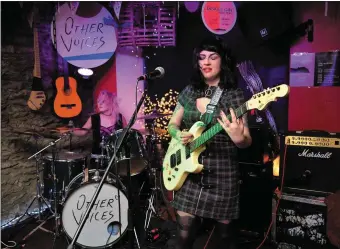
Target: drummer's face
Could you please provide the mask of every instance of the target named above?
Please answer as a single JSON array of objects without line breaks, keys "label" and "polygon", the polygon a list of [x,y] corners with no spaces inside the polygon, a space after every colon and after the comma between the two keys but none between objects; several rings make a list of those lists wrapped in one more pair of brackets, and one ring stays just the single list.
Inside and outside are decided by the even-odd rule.
[{"label": "drummer's face", "polygon": [[109,99],[107,96],[103,95],[102,95],[98,98],[97,102],[99,111],[102,112],[104,112],[110,110],[110,106]]}]

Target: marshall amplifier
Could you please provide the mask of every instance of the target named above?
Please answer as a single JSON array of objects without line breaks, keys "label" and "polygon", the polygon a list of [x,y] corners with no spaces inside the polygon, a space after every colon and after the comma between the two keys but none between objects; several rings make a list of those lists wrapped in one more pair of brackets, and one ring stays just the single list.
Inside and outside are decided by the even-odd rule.
[{"label": "marshall amplifier", "polygon": [[[304,133],[299,134],[296,133],[287,135],[281,139],[280,173],[280,177],[284,177],[283,182],[283,192],[300,192],[314,194],[327,195],[340,189],[340,136],[327,133],[317,135],[315,133],[311,135]],[[284,155],[285,149],[286,151],[286,155]],[[284,171],[283,169],[283,165],[285,165]]]}]

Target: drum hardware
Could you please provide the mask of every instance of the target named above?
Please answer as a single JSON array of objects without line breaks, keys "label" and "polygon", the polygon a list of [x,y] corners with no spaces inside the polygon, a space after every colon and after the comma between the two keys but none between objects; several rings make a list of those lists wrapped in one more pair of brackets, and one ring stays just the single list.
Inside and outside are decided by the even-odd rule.
[{"label": "drum hardware", "polygon": [[[126,128],[122,130],[121,134],[117,140],[113,155],[112,155],[107,167],[102,178],[100,182],[96,188],[91,200],[91,201],[87,207],[82,219],[75,232],[72,240],[67,249],[72,249],[75,243],[78,239],[82,230],[83,230],[85,224],[89,218],[90,213],[97,199],[112,166],[114,162],[117,162],[117,153],[122,147],[123,142],[126,142],[124,147],[126,154],[127,158],[130,158],[130,151],[131,145],[129,139],[130,131],[132,127],[136,120],[137,114],[141,106],[145,99],[147,92],[147,87],[142,95],[130,120]],[[133,222],[132,194],[131,173],[131,160],[127,160],[127,166],[126,170],[128,182],[128,230],[127,228],[128,236],[128,249],[134,249],[134,237],[136,238],[137,244],[140,249],[139,242]],[[118,195],[118,203],[120,206],[121,200],[120,195]],[[120,234],[121,234],[120,226],[118,229]],[[115,167],[120,167],[117,163]],[[138,81],[137,80],[136,90],[138,85]],[[108,242],[111,236],[111,232],[108,240]],[[119,213],[121,211],[119,208]],[[110,229],[113,230],[113,228]]]},{"label": "drum hardware", "polygon": [[171,113],[165,113],[167,114],[157,113],[158,112],[154,113],[151,114],[138,117],[137,116],[137,120],[143,119],[146,120],[153,120],[159,118],[170,116],[173,114]]},{"label": "drum hardware", "polygon": [[34,130],[30,130],[22,131],[14,130],[11,132],[18,134],[26,135],[31,136],[38,138],[54,139],[58,139],[59,137],[60,136],[56,136],[49,133],[47,134],[48,133],[44,133]]},{"label": "drum hardware", "polygon": [[106,149],[105,136],[102,136],[102,139],[100,144],[101,152],[101,156],[99,160],[100,160],[100,168],[104,168],[104,156],[105,156],[104,152]]},{"label": "drum hardware", "polygon": [[156,172],[155,174],[156,169],[155,168],[151,168],[150,170],[154,175],[155,176],[153,180],[154,180],[153,186],[151,189],[151,193],[148,202],[148,207],[146,213],[145,221],[144,226],[144,230],[147,231],[149,227],[150,222],[152,215],[153,214],[159,217],[156,210],[158,210],[159,206],[158,197],[159,197],[158,194],[159,189],[157,186],[157,181]]},{"label": "drum hardware", "polygon": [[[51,213],[51,215],[42,222],[39,226],[32,230],[29,234],[24,237],[24,239],[26,239],[39,229],[43,230],[44,231],[49,232],[54,234],[54,242],[57,236],[59,236],[59,224],[60,226],[59,218],[57,202],[56,197],[57,197],[56,193],[54,196],[55,200],[54,201],[54,212],[51,207],[51,206],[45,198],[41,195],[41,191],[40,176],[39,168],[37,165],[37,191],[40,191],[37,195],[33,200],[27,209],[24,215],[28,212],[28,210],[33,203],[36,198],[41,199],[44,201],[48,208]],[[50,147],[52,147],[52,169],[54,185],[53,188],[55,194],[56,190],[56,183],[55,178],[56,180],[55,171],[55,162],[56,144],[61,140],[69,135],[70,134],[66,133],[54,141],[49,143],[48,145],[34,154],[27,159],[29,160],[35,158],[37,162],[37,156]],[[55,231],[53,232],[43,228],[41,227],[49,220],[53,218],[55,218]],[[15,225],[21,220],[20,218]],[[37,142],[36,145],[37,147]],[[38,146],[37,149],[38,151]]]},{"label": "drum hardware", "polygon": [[[22,216],[19,218],[15,224],[15,226],[20,222],[22,218],[26,215],[33,204],[37,199],[38,203],[38,210],[39,208],[38,219],[40,221],[42,221],[41,216],[42,208],[42,204],[45,204],[46,206],[53,215],[54,213],[51,208],[51,204],[42,196],[42,192],[41,189],[42,185],[41,180],[39,163],[40,159],[36,156],[35,155],[36,167],[36,194]],[[23,240],[25,240],[37,230],[40,229],[46,232],[52,233],[52,232],[42,227],[50,218],[49,218],[45,220],[39,225],[39,226],[32,230],[29,234],[25,236]],[[22,132],[22,134],[28,135],[32,135],[35,140],[35,143],[36,151],[38,151],[38,142],[37,142],[39,138],[43,138],[44,137],[39,134],[34,132]]]},{"label": "drum hardware", "polygon": [[147,136],[147,143],[149,163],[148,168],[149,177],[151,180],[151,193],[148,202],[148,207],[146,212],[146,216],[144,226],[145,231],[147,231],[149,226],[150,221],[153,215],[159,218],[163,215],[160,213],[161,207],[161,203],[162,199],[166,207],[166,212],[168,213],[168,217],[172,217],[170,210],[171,208],[170,204],[165,195],[164,189],[166,189],[162,186],[163,182],[162,181],[163,179],[161,175],[162,171],[162,160],[163,156],[161,145],[157,143],[157,134],[160,134],[155,130],[155,126],[153,122],[151,130],[150,128],[150,136]]},{"label": "drum hardware", "polygon": [[107,152],[109,156],[116,155],[116,160],[117,164],[115,168],[118,172],[112,171],[112,172],[117,175],[123,176],[127,176],[126,172],[127,172],[125,161],[131,161],[131,176],[138,175],[146,169],[148,163],[147,156],[147,152],[142,134],[138,130],[132,129],[128,130],[128,135],[126,139],[130,145],[130,155],[127,155],[127,152],[125,150],[125,146],[116,151],[118,148],[117,143],[125,130],[121,129],[116,131],[109,136],[106,141],[106,146]]}]

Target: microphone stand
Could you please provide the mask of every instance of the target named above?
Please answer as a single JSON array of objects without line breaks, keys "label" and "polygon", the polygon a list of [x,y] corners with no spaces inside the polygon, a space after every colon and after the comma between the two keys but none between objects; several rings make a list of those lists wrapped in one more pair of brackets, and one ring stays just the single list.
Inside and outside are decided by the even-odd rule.
[{"label": "microphone stand", "polygon": [[[115,149],[113,154],[102,178],[93,196],[89,205],[88,205],[83,218],[80,223],[71,242],[67,248],[68,249],[72,249],[80,234],[90,213],[95,202],[98,197],[99,193],[100,192],[114,161],[115,161],[117,152],[119,151],[122,145],[130,131],[132,127],[135,122],[138,112],[141,106],[145,99],[147,92],[147,88],[143,93],[130,120],[126,128],[124,128],[120,136],[117,140],[116,144],[117,148]],[[128,248],[133,249],[134,243],[133,239],[134,239],[133,213],[133,209],[131,208],[132,204],[131,173],[130,166],[131,168],[130,161],[128,164],[127,176],[128,182],[128,201],[129,205],[128,212]],[[137,82],[138,83],[139,79]]]}]

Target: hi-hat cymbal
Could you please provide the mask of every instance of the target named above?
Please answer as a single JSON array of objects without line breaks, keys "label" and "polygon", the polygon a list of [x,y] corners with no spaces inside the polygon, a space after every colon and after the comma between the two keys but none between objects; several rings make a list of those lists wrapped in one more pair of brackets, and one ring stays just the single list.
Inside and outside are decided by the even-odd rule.
[{"label": "hi-hat cymbal", "polygon": [[37,138],[47,138],[56,139],[59,137],[53,136],[53,135],[40,132],[39,132],[35,130],[30,130],[22,131],[14,130],[11,132],[24,135],[33,136]]},{"label": "hi-hat cymbal", "polygon": [[58,132],[58,133],[62,132],[66,132],[81,131],[92,131],[92,129],[80,128],[63,127],[57,127],[56,129],[52,129],[49,131],[54,132]]},{"label": "hi-hat cymbal", "polygon": [[167,133],[167,130],[166,129],[162,129],[157,127],[153,129],[151,129],[153,128],[149,129],[146,128],[142,129],[137,130],[143,135],[163,135]]},{"label": "hi-hat cymbal", "polygon": [[41,137],[43,138],[44,136],[40,133],[38,131],[32,130],[20,131],[14,130],[11,132],[24,135],[28,135],[32,136]]},{"label": "hi-hat cymbal", "polygon": [[171,113],[165,114],[157,113],[153,113],[151,114],[138,117],[137,116],[137,120],[143,119],[146,120],[151,120],[163,117],[169,116],[173,115]]},{"label": "hi-hat cymbal", "polygon": [[167,134],[168,130],[167,132],[167,129],[159,128],[157,127],[154,129],[156,134],[160,135],[164,135]]}]

